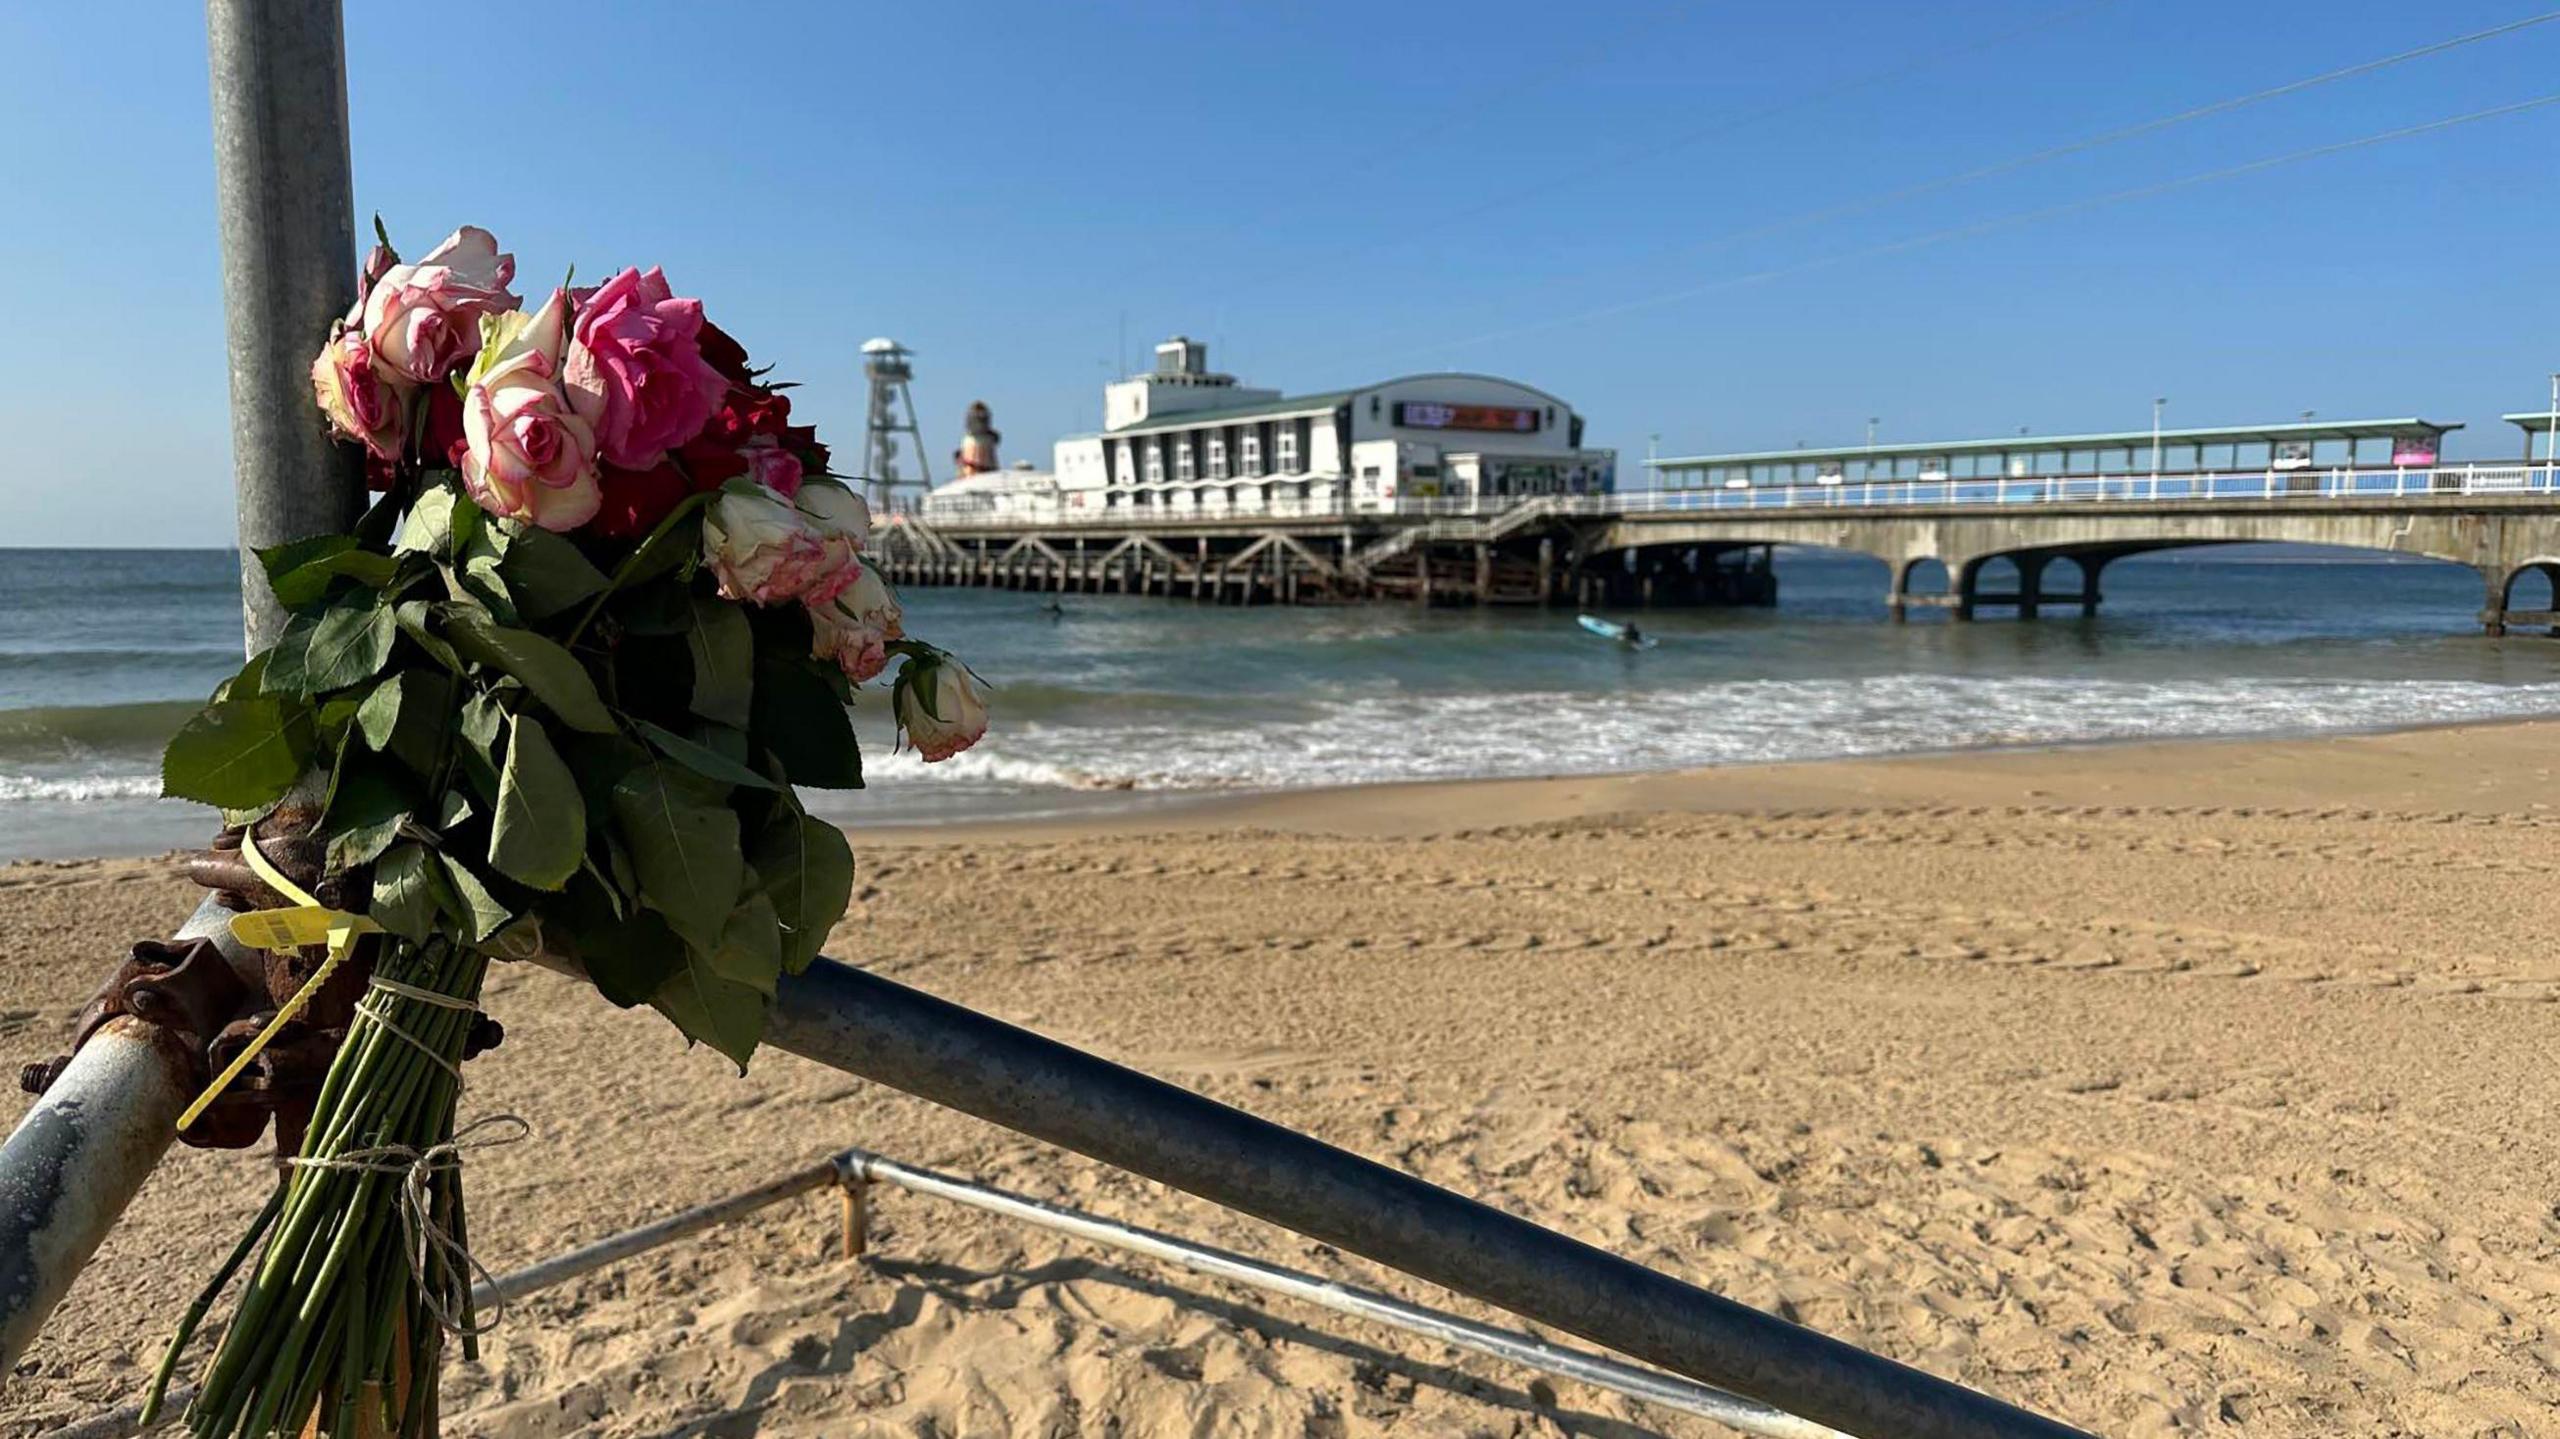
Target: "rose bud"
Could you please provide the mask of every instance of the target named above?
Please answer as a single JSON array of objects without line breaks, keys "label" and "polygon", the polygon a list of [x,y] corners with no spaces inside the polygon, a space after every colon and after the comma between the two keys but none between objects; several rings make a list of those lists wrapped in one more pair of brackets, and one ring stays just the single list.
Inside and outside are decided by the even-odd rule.
[{"label": "rose bud", "polygon": [[925,762],[938,762],[966,750],[983,737],[987,726],[986,705],[966,667],[949,655],[934,653],[910,659],[901,670],[894,692],[894,706],[899,725]]},{"label": "rose bud", "polygon": [[853,581],[850,573],[839,577],[832,566],[827,545],[806,516],[790,502],[767,492],[724,491],[709,505],[703,528],[704,561],[712,570],[724,597],[762,605],[798,599],[813,604],[828,601]]}]

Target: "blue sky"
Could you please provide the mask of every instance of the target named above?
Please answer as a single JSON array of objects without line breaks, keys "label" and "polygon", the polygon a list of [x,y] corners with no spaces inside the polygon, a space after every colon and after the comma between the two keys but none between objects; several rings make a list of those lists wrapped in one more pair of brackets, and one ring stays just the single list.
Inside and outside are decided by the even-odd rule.
[{"label": "blue sky", "polygon": [[[1006,5],[356,4],[347,6],[357,200],[414,253],[463,221],[495,229],[533,290],[562,272],[655,263],[785,375],[839,447],[859,445],[858,343],[889,333],[919,352],[916,397],[938,463],[973,398],[991,403],[1010,458],[1045,461],[1049,438],[1097,423],[1099,383],[1175,329],[1210,338],[1217,366],[1293,391],[1442,367],[1505,373],[1566,395],[1631,459],[1659,432],[1666,452],[1854,442],[1872,414],[1890,440],[2144,427],[2160,393],[2174,425],[2412,413],[2471,422],[2454,453],[2512,454],[2496,413],[2541,405],[2560,356],[2560,105],[1897,250],[1898,243],[2560,91],[2560,22],[1956,187],[1872,206],[1905,187],[2535,14],[2536,0],[2336,0],[1650,5]],[[0,544],[225,544],[233,522],[201,18],[165,0],[88,0],[0,9],[0,290],[9,316],[0,345]]]}]

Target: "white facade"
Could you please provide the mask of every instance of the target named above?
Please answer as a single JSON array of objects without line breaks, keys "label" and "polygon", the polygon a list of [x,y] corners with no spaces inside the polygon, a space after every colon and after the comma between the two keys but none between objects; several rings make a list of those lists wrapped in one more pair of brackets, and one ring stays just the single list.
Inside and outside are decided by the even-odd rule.
[{"label": "white facade", "polygon": [[[1103,509],[1172,515],[1322,510],[1385,511],[1415,501],[1491,502],[1547,494],[1606,493],[1615,490],[1615,451],[1581,447],[1582,420],[1558,397],[1519,383],[1481,374],[1424,374],[1346,390],[1294,397],[1238,385],[1233,377],[1207,371],[1205,345],[1179,337],[1158,348],[1156,370],[1106,387],[1105,431],[1057,440],[1049,476],[1007,472],[1006,498],[1076,511]],[[996,498],[983,488],[958,495],[956,484],[927,497],[927,514],[984,513]]]}]

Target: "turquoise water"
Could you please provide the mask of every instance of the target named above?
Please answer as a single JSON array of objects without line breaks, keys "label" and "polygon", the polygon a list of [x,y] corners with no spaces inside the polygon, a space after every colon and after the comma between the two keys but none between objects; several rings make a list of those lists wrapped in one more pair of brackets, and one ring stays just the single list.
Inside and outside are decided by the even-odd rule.
[{"label": "turquoise water", "polygon": [[[873,787],[817,799],[820,812],[859,823],[1057,812],[1224,790],[1431,778],[1597,771],[1984,746],[2357,729],[2560,711],[2560,644],[2540,635],[2484,640],[2473,622],[2481,587],[2471,572],[2447,566],[2224,553],[2130,559],[2107,570],[2104,614],[1956,625],[1931,612],[1899,626],[1883,622],[1881,566],[1819,555],[1780,557],[1781,605],[1769,610],[1658,612],[1640,618],[1661,644],[1638,655],[1589,636],[1567,611],[1422,611],[1409,606],[1239,610],[1139,598],[1066,597],[1063,617],[1042,615],[1043,596],[928,589],[907,595],[911,630],[962,653],[994,686],[995,731],[975,752],[936,767],[893,752],[881,697],[856,706]],[[0,857],[154,852],[203,839],[208,813],[154,797],[157,748],[184,713],[239,662],[236,566],[229,551],[0,551]]]}]

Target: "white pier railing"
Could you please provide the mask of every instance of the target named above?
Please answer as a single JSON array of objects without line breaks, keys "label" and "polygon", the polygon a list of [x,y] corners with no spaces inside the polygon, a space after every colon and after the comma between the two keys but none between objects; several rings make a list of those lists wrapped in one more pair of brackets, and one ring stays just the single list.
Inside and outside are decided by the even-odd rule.
[{"label": "white pier railing", "polygon": [[2008,506],[2087,503],[2189,505],[2246,500],[2279,501],[2389,500],[2433,496],[2560,495],[2560,466],[2516,463],[2209,472],[1922,478],[1723,488],[1663,488],[1600,495],[1401,499],[1387,502],[1278,500],[1255,504],[1032,506],[985,510],[901,509],[891,519],[913,514],[937,530],[1015,530],[1028,527],[1190,525],[1271,520],[1357,520],[1491,517],[1533,504],[1552,514],[1594,518],[1684,512]]}]

